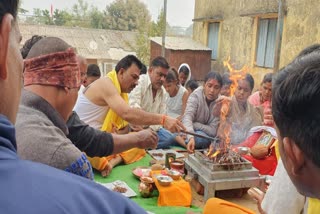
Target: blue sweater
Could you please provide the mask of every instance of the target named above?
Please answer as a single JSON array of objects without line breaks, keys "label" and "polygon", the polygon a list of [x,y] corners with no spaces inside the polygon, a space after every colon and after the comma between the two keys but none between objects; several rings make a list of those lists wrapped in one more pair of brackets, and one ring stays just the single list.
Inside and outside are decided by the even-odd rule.
[{"label": "blue sweater", "polygon": [[48,214],[73,213],[77,214],[116,213],[147,213],[132,201],[122,196],[121,194],[112,192],[104,187],[89,180],[76,175],[41,164],[19,159],[16,153],[15,129],[5,116],[0,114],[0,187],[2,194],[0,198],[0,213],[13,214],[31,214],[44,213]]}]

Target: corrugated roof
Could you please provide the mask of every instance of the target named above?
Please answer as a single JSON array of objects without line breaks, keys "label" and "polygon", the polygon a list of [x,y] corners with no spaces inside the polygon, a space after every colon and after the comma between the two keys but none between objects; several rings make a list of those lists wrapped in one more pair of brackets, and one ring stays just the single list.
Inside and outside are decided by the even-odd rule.
[{"label": "corrugated roof", "polygon": [[[166,37],[165,43],[165,47],[166,49],[177,50],[199,50],[210,51],[211,49],[204,45],[196,41],[191,38],[187,37]],[[162,37],[151,37],[150,40],[160,45],[162,45]]]},{"label": "corrugated roof", "polygon": [[93,29],[74,27],[57,26],[49,25],[34,25],[20,24],[20,30],[23,38],[21,44],[23,45],[25,41],[29,39],[34,35],[38,35],[51,36],[58,37],[62,39],[72,46],[76,48],[79,54],[87,58],[95,59],[108,60],[118,60],[129,54],[135,54],[133,49],[132,44],[135,44],[135,40],[137,33],[128,31],[118,31],[97,29]]}]

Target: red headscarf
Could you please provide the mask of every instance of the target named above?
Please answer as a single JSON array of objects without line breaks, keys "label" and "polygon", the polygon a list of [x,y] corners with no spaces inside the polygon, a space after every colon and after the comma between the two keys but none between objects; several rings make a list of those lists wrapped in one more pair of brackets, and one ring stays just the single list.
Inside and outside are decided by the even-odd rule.
[{"label": "red headscarf", "polygon": [[80,74],[80,70],[77,62],[76,55],[73,49],[69,48],[67,51],[54,53],[28,59],[24,61],[25,70],[24,71],[24,86],[33,85],[45,85],[58,86],[70,88],[76,88],[80,87],[81,83]]}]

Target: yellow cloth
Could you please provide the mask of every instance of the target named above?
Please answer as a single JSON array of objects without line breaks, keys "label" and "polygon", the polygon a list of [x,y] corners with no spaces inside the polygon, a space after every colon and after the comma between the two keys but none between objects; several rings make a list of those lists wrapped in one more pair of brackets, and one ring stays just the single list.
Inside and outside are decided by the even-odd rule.
[{"label": "yellow cloth", "polygon": [[308,214],[320,213],[320,200],[313,198],[309,198],[308,205]]},{"label": "yellow cloth", "polygon": [[[132,148],[134,149],[131,149],[116,155],[112,155],[105,157],[99,158],[101,157],[88,157],[88,158],[91,163],[92,167],[100,171],[102,171],[107,165],[109,161],[119,155],[121,156],[125,164],[129,164],[137,161],[144,157],[146,153],[144,149]],[[115,125],[117,129],[121,129],[127,126],[128,122],[124,120],[120,117],[111,109],[109,109],[101,129],[103,131],[112,132],[112,124],[114,124]],[[125,100],[126,103],[128,103],[128,94],[126,93],[121,93],[121,89],[120,84],[118,80],[116,71],[112,71],[107,74],[107,76],[113,83],[121,97]]]},{"label": "yellow cloth", "polygon": [[157,175],[161,174],[161,171],[152,171],[151,173],[155,182],[155,184],[159,192],[158,202],[158,206],[183,206],[187,207],[191,206],[192,201],[192,197],[190,184],[183,179],[181,178],[178,180],[173,180],[173,182],[168,186],[161,186],[156,178]]},{"label": "yellow cloth", "polygon": [[279,161],[280,157],[279,146],[278,138],[273,144],[271,147],[271,148],[274,147],[275,147],[275,152],[277,160]]},{"label": "yellow cloth", "polygon": [[[117,127],[117,129],[121,129],[127,126],[128,124],[128,122],[124,120],[120,117],[111,109],[109,109],[101,129],[103,131],[111,132],[112,130],[112,124],[116,125]],[[124,100],[127,104],[129,102],[128,99],[128,94],[126,93],[121,93],[121,89],[120,84],[118,80],[116,71],[113,70],[107,74],[107,76],[113,83],[115,87],[120,95]]]},{"label": "yellow cloth", "polygon": [[228,213],[237,214],[254,214],[255,212],[251,210],[238,205],[221,199],[215,198],[211,198],[209,199],[208,199],[205,205],[203,212],[203,214],[209,214],[213,213],[218,214],[224,214]]}]

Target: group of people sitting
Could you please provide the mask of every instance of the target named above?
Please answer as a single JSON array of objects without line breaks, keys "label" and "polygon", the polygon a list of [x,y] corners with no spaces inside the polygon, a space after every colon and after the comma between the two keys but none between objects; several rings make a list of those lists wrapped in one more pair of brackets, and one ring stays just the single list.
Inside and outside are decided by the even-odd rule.
[{"label": "group of people sitting", "polygon": [[[261,126],[258,131],[269,130],[263,126],[263,116],[272,120],[265,112],[270,112],[272,74],[267,74],[261,85],[261,90],[252,96],[259,97],[261,103],[256,103],[254,107],[248,100],[254,87],[254,79],[249,73],[237,81],[237,87],[234,95],[230,98],[221,95],[221,88],[225,86],[223,79],[218,72],[209,72],[206,77],[203,86],[198,87],[198,83],[191,79],[191,70],[188,64],[183,63],[177,71],[174,67],[170,67],[165,58],[159,57],[153,59],[146,74],[141,74],[142,64],[139,59],[132,55],[128,55],[119,61],[114,70],[108,73],[106,77],[100,78],[88,85],[80,92],[74,108],[74,114],[77,114],[82,121],[94,128],[108,133],[127,134],[148,129],[157,134],[157,149],[166,149],[172,146],[181,146],[187,148],[189,152],[199,149],[208,148],[211,143],[208,139],[181,134],[180,131],[185,128],[188,132],[210,137],[216,137],[220,127],[220,114],[214,115],[215,105],[225,99],[229,99],[231,109],[228,115],[228,120],[231,125],[231,145],[238,145],[245,146],[242,142],[246,140],[252,127]],[[121,163],[129,164],[142,158],[145,154],[145,147],[139,147],[102,157],[88,154],[90,162],[94,169],[100,171],[103,176],[107,176],[115,166]],[[245,145],[252,147],[252,154],[257,160],[257,165],[270,154],[269,149],[266,145],[253,146],[257,139],[250,145]],[[173,132],[166,127],[165,122],[176,119],[180,127]],[[263,174],[273,174],[276,164],[276,159],[274,164],[266,164],[268,170],[260,169]],[[155,125],[149,123],[151,119],[161,116],[160,124]],[[228,79],[229,89],[232,82]],[[269,90],[264,90],[267,84]],[[258,151],[259,155],[254,156]]]},{"label": "group of people sitting", "polygon": [[[219,134],[223,132],[224,127],[220,121],[220,108],[215,115],[214,110],[224,100],[228,100],[230,107],[227,117],[231,127],[230,144],[235,147],[240,146],[251,147],[250,154],[246,156],[261,173],[273,175],[277,161],[269,146],[261,144],[255,144],[263,131],[272,130],[273,122],[271,114],[271,88],[272,74],[267,74],[263,80],[259,91],[251,95],[254,88],[254,79],[250,74],[246,74],[235,82],[231,81],[229,74],[220,75],[216,72],[210,72],[206,75],[203,86],[199,86],[196,80],[192,80],[191,68],[185,63],[181,64],[178,70],[170,66],[165,58],[159,57],[153,59],[148,70],[136,56],[129,55],[120,60],[113,71],[109,72],[106,77],[100,78],[100,71],[98,66],[92,63],[88,66],[85,58],[75,53],[70,45],[59,38],[53,37],[44,37],[35,35],[27,41],[21,51],[25,58],[24,79],[24,87],[16,124],[19,154],[23,158],[43,163],[92,179],[92,167],[101,172],[101,176],[108,176],[116,165],[122,163],[129,164],[139,160],[145,156],[147,148],[167,149],[173,146],[181,146],[192,152],[196,149],[208,148],[211,143],[208,139],[190,135],[180,134],[182,130],[214,138],[218,135],[221,140],[225,137]],[[230,85],[237,85],[234,95],[230,96]],[[80,72],[79,79],[71,78],[76,76],[77,68]],[[61,91],[64,86],[68,92],[65,96]],[[39,137],[32,140],[34,133]]]},{"label": "group of people sitting", "polygon": [[[1,187],[8,196],[0,198],[0,206],[5,213],[58,213],[62,212],[75,213],[145,213],[145,211],[133,202],[92,182],[93,176],[92,166],[101,172],[106,177],[119,162],[131,163],[145,156],[145,149],[154,148],[167,148],[173,145],[185,146],[190,153],[199,148],[208,148],[211,142],[204,138],[180,135],[181,131],[193,132],[206,136],[223,138],[220,130],[226,125],[221,123],[221,112],[227,113],[225,122],[231,126],[230,141],[231,146],[244,145],[250,147],[252,157],[258,160],[263,160],[273,154],[272,148],[264,143],[263,132],[267,131],[279,141],[279,148],[283,165],[297,190],[305,196],[319,198],[320,167],[319,162],[319,113],[320,45],[315,45],[305,50],[291,63],[280,71],[275,78],[271,96],[271,77],[266,76],[262,82],[260,91],[250,96],[254,87],[254,80],[250,74],[246,74],[236,82],[237,86],[234,95],[230,98],[221,95],[221,90],[224,86],[224,80],[218,72],[209,72],[205,78],[204,85],[197,87],[197,83],[191,80],[191,68],[184,63],[178,70],[170,67],[165,58],[157,57],[152,60],[146,74],[140,74],[143,66],[139,59],[132,55],[124,57],[106,77],[99,78],[95,75],[86,76],[87,68],[95,70],[94,66],[88,66],[84,57],[77,54],[74,48],[60,38],[50,37],[31,39],[23,51],[24,61],[19,50],[21,37],[17,20],[18,0],[4,0],[0,6],[0,100],[0,171],[3,175],[0,179]],[[257,137],[249,134],[258,132],[262,142],[259,146],[255,143]],[[228,112],[220,103],[230,103]],[[277,128],[277,135],[270,129],[274,124]],[[273,174],[271,169],[266,174]],[[18,203],[12,202],[13,197]]]}]

